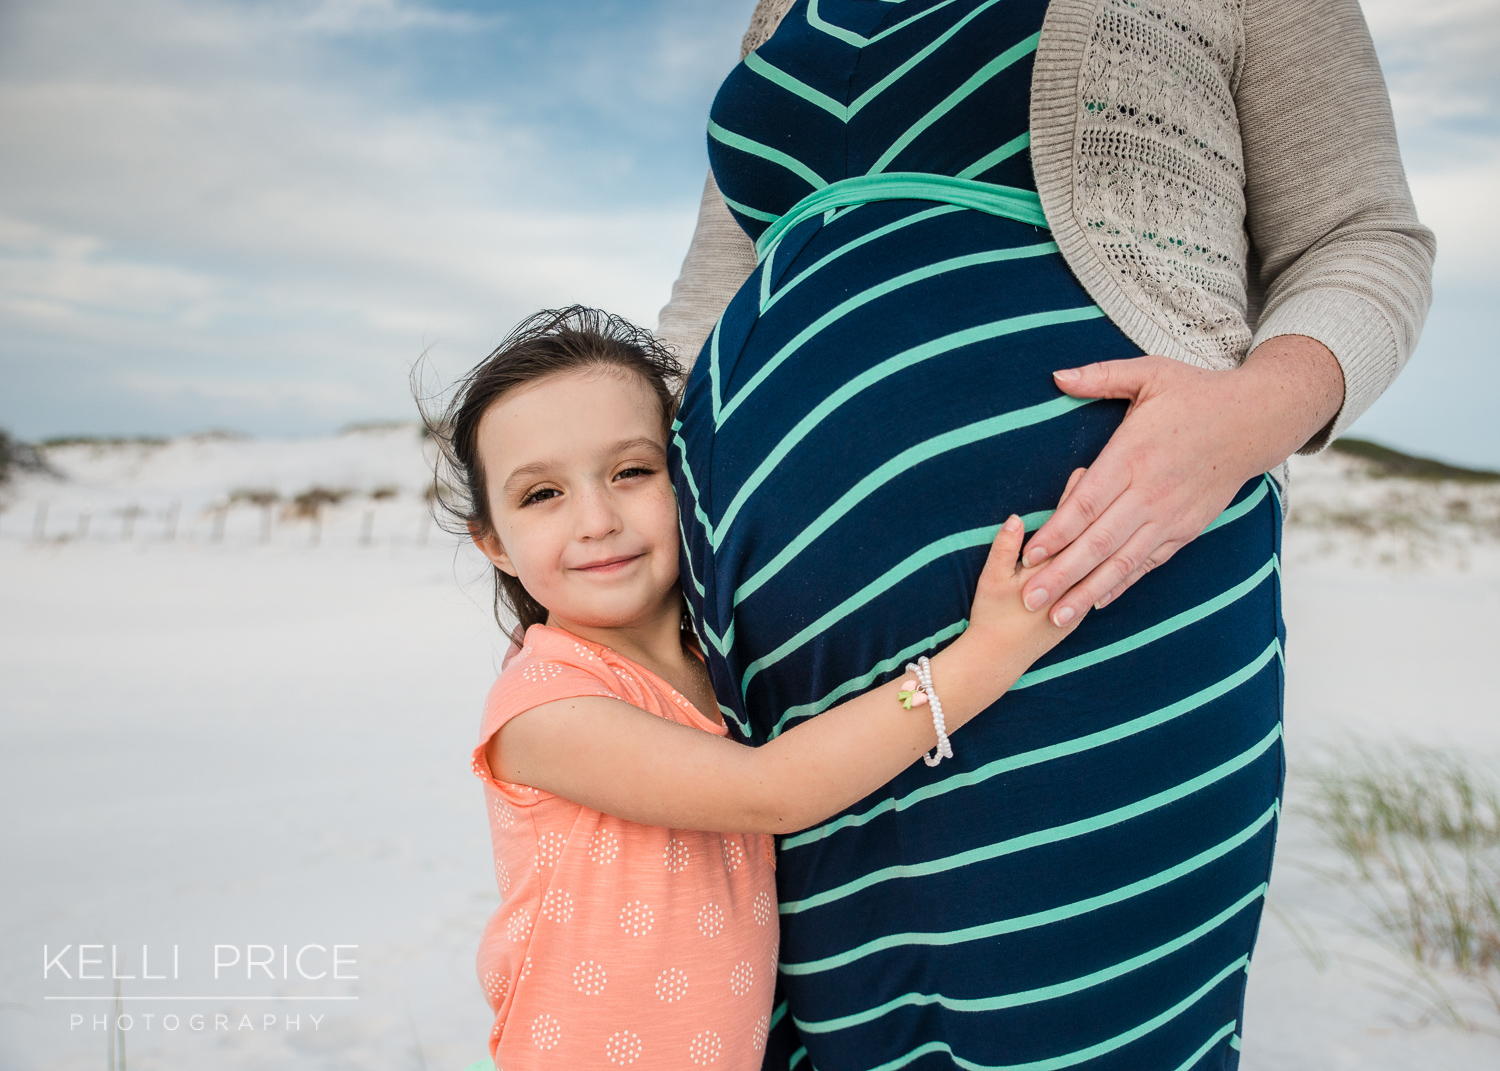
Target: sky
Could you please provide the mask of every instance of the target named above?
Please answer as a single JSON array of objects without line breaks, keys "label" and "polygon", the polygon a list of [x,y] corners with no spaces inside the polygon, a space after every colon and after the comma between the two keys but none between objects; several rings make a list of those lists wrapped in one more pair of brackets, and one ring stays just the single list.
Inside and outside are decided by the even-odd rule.
[{"label": "sky", "polygon": [[[703,127],[713,92],[734,61],[754,0],[0,0],[0,425],[29,440],[65,435],[172,435],[220,428],[262,436],[314,436],[355,421],[413,418],[408,370],[425,353],[438,377],[452,378],[486,354],[514,322],[539,307],[588,302],[652,325],[689,241],[706,163]],[[1420,213],[1440,238],[1435,303],[1422,344],[1398,382],[1352,433],[1462,463],[1500,467],[1500,346],[1484,318],[1500,306],[1500,108],[1500,5],[1490,0],[1370,0],[1365,7],[1393,96],[1402,148]]]}]

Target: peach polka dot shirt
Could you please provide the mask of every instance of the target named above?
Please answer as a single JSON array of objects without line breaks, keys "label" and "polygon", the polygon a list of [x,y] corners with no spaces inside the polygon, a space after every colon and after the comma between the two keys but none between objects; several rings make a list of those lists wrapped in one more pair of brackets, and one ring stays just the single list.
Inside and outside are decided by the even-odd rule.
[{"label": "peach polka dot shirt", "polygon": [[726,733],[660,677],[611,650],[541,624],[528,630],[523,648],[505,668],[488,696],[473,769],[485,784],[501,905],[488,922],[476,960],[480,982],[495,1015],[490,1051],[499,1070],[636,1067],[662,1071],[757,1071],[769,1028],[779,932],[771,837],[757,834],[730,834],[651,827],[609,816],[546,792],[493,779],[483,753],[489,740],[512,716],[545,703],[581,696],[618,698],[660,717],[722,736]]}]

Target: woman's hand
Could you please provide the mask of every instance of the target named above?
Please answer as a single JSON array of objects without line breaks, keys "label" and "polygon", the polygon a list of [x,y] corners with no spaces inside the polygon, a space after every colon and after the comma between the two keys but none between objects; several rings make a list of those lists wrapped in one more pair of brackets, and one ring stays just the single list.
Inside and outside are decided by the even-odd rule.
[{"label": "woman's hand", "polygon": [[1028,544],[1022,561],[1029,567],[1048,562],[1025,580],[1024,601],[1030,611],[1052,606],[1051,621],[1060,626],[1074,625],[1090,607],[1104,607],[1149,570],[1162,564],[1212,522],[1249,478],[1276,467],[1332,421],[1343,403],[1343,374],[1332,352],[1305,336],[1281,336],[1263,342],[1235,371],[1208,371],[1160,355],[1106,362],[1054,373],[1059,388],[1073,397],[1127,399],[1130,404],[1125,418],[1095,462]]}]

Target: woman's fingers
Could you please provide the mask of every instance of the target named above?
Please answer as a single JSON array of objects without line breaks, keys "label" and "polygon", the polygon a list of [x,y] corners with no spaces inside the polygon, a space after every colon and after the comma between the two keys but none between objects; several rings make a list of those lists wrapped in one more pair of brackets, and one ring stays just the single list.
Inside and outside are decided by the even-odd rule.
[{"label": "woman's fingers", "polygon": [[1061,507],[1066,501],[1079,481],[1087,472],[1086,468],[1081,467],[1074,470],[1070,475],[1063,492],[1059,499],[1058,506]]},{"label": "woman's fingers", "polygon": [[[1092,606],[1094,597],[1083,597],[1077,586],[1094,577],[1103,563],[1109,562],[1127,546],[1148,519],[1136,496],[1127,494],[1119,497],[1080,535],[1026,583],[1022,599],[1029,610],[1039,610],[1051,604],[1050,617],[1058,627],[1066,626]],[[1111,583],[1085,588],[1093,596],[1102,595],[1117,583],[1123,581],[1128,572],[1121,572]]]},{"label": "woman's fingers", "polygon": [[[1109,445],[1091,468],[1075,472],[1053,514],[1031,538],[1024,551],[1023,566],[1034,566],[1055,555],[1071,544],[1102,515],[1129,485],[1129,474],[1124,468],[1113,463]],[[1056,588],[1054,592],[1059,593],[1065,588]]]},{"label": "woman's fingers", "polygon": [[1116,589],[1123,590],[1149,569],[1156,560],[1154,556],[1162,541],[1160,529],[1155,525],[1145,524],[1135,530],[1116,551],[1108,556],[1060,598],[1050,612],[1054,622],[1070,623],[1091,609],[1108,601],[1107,596]]}]

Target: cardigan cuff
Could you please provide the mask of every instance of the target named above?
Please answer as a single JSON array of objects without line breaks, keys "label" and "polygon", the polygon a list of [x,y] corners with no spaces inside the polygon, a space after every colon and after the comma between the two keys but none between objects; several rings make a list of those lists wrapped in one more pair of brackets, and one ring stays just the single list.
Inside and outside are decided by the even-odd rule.
[{"label": "cardigan cuff", "polygon": [[1325,345],[1334,355],[1344,375],[1344,402],[1333,422],[1297,451],[1301,454],[1316,454],[1341,434],[1370,407],[1395,378],[1404,362],[1399,358],[1395,333],[1380,308],[1357,294],[1338,288],[1319,288],[1290,295],[1263,316],[1252,339],[1251,350],[1271,338],[1287,335],[1305,335]]}]

